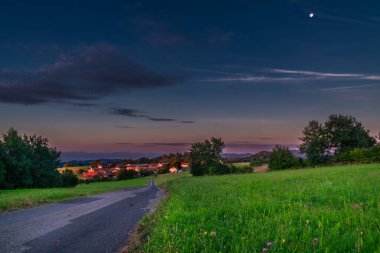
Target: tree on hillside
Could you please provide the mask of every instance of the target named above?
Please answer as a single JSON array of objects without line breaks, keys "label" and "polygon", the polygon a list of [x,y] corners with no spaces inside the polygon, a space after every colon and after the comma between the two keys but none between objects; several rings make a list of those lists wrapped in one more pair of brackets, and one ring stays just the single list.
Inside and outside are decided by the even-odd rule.
[{"label": "tree on hillside", "polygon": [[102,164],[100,160],[95,160],[97,161],[93,161],[90,165],[92,167],[97,167],[97,166]]},{"label": "tree on hillside", "polygon": [[364,148],[371,147],[376,144],[376,138],[369,136],[369,130],[365,130],[361,122],[358,122],[355,118],[351,116],[337,115],[330,115],[328,120],[325,123],[325,127],[327,135],[329,142],[329,148],[334,149],[337,154],[343,152],[351,150],[355,148]]},{"label": "tree on hillside", "polygon": [[182,154],[178,153],[176,154],[170,159],[169,160],[170,168],[172,168],[172,167],[180,169],[181,167],[181,162],[182,160],[181,155]]},{"label": "tree on hillside", "polygon": [[334,151],[337,155],[343,152],[347,152],[356,148],[364,148],[371,147],[376,144],[376,138],[369,136],[369,131],[364,129],[362,123],[357,121],[354,117],[341,115],[330,115],[328,120],[323,125],[316,121],[310,121],[308,125],[304,128],[303,133],[304,136],[299,139],[303,142],[300,146],[300,151],[306,154],[309,161],[312,165],[322,164],[326,162],[330,152]]},{"label": "tree on hillside", "polygon": [[313,120],[304,128],[303,133],[304,136],[299,139],[303,142],[299,147],[301,152],[306,154],[309,161],[312,165],[322,164],[326,162],[328,157],[328,153],[329,143],[326,132],[322,124],[317,121]]},{"label": "tree on hillside", "polygon": [[190,150],[190,161],[191,173],[195,176],[200,176],[208,173],[208,169],[217,167],[221,162],[222,158],[221,155],[222,151],[225,146],[223,141],[219,138],[212,137],[209,139],[207,139],[203,142],[198,142],[191,145]]},{"label": "tree on hillside", "polygon": [[298,158],[296,158],[288,148],[284,146],[278,145],[276,145],[273,149],[270,155],[269,162],[269,169],[272,170],[280,170],[293,168],[297,168],[301,166]]}]

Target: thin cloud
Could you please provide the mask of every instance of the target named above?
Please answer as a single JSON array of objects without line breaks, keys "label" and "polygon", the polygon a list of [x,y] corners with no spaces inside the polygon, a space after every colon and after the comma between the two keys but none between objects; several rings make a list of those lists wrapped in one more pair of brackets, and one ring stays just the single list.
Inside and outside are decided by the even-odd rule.
[{"label": "thin cloud", "polygon": [[153,146],[189,146],[193,143],[177,142],[168,143],[162,142],[156,142],[154,143],[144,143],[144,145]]},{"label": "thin cloud", "polygon": [[119,145],[134,145],[134,143],[126,142],[119,142],[115,144]]},{"label": "thin cloud", "polygon": [[125,125],[116,125],[113,127],[123,129],[129,129],[134,128],[136,127]]},{"label": "thin cloud", "polygon": [[140,111],[135,109],[127,108],[112,108],[109,110],[111,114],[117,115],[130,117],[137,118],[144,118],[148,117],[145,115]]},{"label": "thin cloud", "polygon": [[355,24],[366,25],[376,25],[380,24],[380,19],[379,21],[378,17],[373,17],[347,16],[336,15],[325,13],[321,12],[323,13],[316,13],[315,18],[317,18],[334,21],[341,22],[351,23]]},{"label": "thin cloud", "polygon": [[186,124],[191,124],[196,123],[196,121],[186,120],[182,120],[184,121],[179,121],[179,123]]},{"label": "thin cloud", "polygon": [[281,74],[288,74],[296,76],[304,77],[304,76],[317,78],[321,78],[326,79],[326,78],[345,79],[351,79],[356,80],[360,79],[365,80],[380,80],[380,75],[365,74],[359,73],[341,73],[321,72],[305,70],[299,70],[277,69],[269,69],[268,71],[272,73]]},{"label": "thin cloud", "polygon": [[310,76],[329,77],[359,77],[363,76],[361,74],[349,73],[329,73],[310,71],[300,70],[296,70],[278,69],[268,69],[273,73],[287,74],[304,75]]},{"label": "thin cloud", "polygon": [[320,91],[325,92],[345,92],[360,89],[365,88],[378,86],[376,85],[357,85],[353,86],[345,86],[329,88],[320,89]]},{"label": "thin cloud", "polygon": [[298,81],[302,80],[300,78],[288,77],[277,77],[259,76],[246,76],[242,77],[237,77],[217,78],[212,78],[200,80],[198,81],[209,82],[229,82],[233,81],[250,82],[281,82],[294,81]]},{"label": "thin cloud", "polygon": [[177,121],[176,119],[168,118],[160,118],[150,117],[152,118],[147,118],[151,121],[166,122],[170,122]]},{"label": "thin cloud", "polygon": [[322,72],[306,70],[296,70],[273,68],[268,69],[264,69],[260,72],[254,73],[238,73],[221,71],[215,70],[203,69],[189,68],[185,68],[185,70],[215,74],[211,77],[199,79],[198,81],[207,82],[231,82],[235,81],[242,82],[284,82],[282,83],[291,82],[299,82],[319,80],[366,80],[375,81],[380,80],[380,75],[373,74],[353,73],[342,73]]},{"label": "thin cloud", "polygon": [[108,112],[113,115],[117,115],[122,116],[133,118],[141,118],[156,122],[173,122],[180,123],[184,124],[195,123],[195,121],[185,120],[180,120],[172,118],[169,118],[155,117],[147,115],[146,113],[136,109],[130,108],[122,108],[114,107],[108,109]]}]

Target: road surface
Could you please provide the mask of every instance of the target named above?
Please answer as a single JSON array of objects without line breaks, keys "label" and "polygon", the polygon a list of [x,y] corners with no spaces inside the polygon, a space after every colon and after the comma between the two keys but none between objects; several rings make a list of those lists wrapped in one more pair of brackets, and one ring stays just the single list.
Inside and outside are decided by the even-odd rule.
[{"label": "road surface", "polygon": [[91,253],[102,252],[115,252],[126,244],[129,235],[138,221],[156,205],[164,195],[151,181],[148,186],[123,190],[99,195],[72,200],[54,204],[45,205],[34,208],[0,214],[0,253],[16,253],[21,252],[25,253],[66,252],[87,252]]}]

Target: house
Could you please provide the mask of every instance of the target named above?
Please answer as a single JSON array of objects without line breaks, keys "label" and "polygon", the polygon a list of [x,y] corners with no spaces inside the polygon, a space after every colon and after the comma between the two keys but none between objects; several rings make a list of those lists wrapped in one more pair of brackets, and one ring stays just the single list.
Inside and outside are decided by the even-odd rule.
[{"label": "house", "polygon": [[178,171],[178,169],[174,167],[173,167],[169,169],[169,172],[172,173],[177,173]]},{"label": "house", "polygon": [[189,168],[189,163],[182,162],[181,164],[181,168]]}]

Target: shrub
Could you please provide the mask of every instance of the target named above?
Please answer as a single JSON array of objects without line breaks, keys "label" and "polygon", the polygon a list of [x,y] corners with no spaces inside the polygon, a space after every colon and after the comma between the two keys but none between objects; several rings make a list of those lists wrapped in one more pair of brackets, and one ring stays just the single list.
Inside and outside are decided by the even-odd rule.
[{"label": "shrub", "polygon": [[301,165],[298,158],[296,158],[288,148],[284,146],[278,145],[276,145],[273,150],[270,156],[269,163],[269,169],[272,170],[280,170],[293,168],[297,168],[301,167]]},{"label": "shrub", "polygon": [[149,176],[153,174],[154,172],[152,170],[146,169],[141,169],[140,172],[140,176]]},{"label": "shrub", "polygon": [[67,169],[63,171],[61,175],[62,186],[65,187],[75,187],[79,182],[79,180],[75,174],[70,170]]},{"label": "shrub", "polygon": [[212,164],[208,169],[208,174],[211,175],[217,175],[228,174],[232,171],[230,171],[230,167],[227,165],[219,163],[215,163],[217,164]]},{"label": "shrub", "polygon": [[369,148],[358,148],[348,151],[339,153],[334,160],[339,163],[365,163],[380,162],[380,144],[378,144],[374,146]]},{"label": "shrub", "polygon": [[190,167],[191,167],[190,171],[193,176],[201,176],[205,174],[206,173],[206,169],[202,162],[198,160],[192,160],[190,163]]},{"label": "shrub", "polygon": [[133,179],[136,175],[137,177],[137,172],[136,172],[133,170],[128,170],[122,169],[124,170],[120,170],[117,174],[117,180],[122,180]]},{"label": "shrub", "polygon": [[0,161],[0,189],[3,188],[5,188],[6,184],[6,172],[4,164]]},{"label": "shrub", "polygon": [[232,174],[239,174],[252,173],[253,171],[253,170],[252,166],[249,165],[239,166],[234,165],[230,165],[229,167],[231,175]]}]

